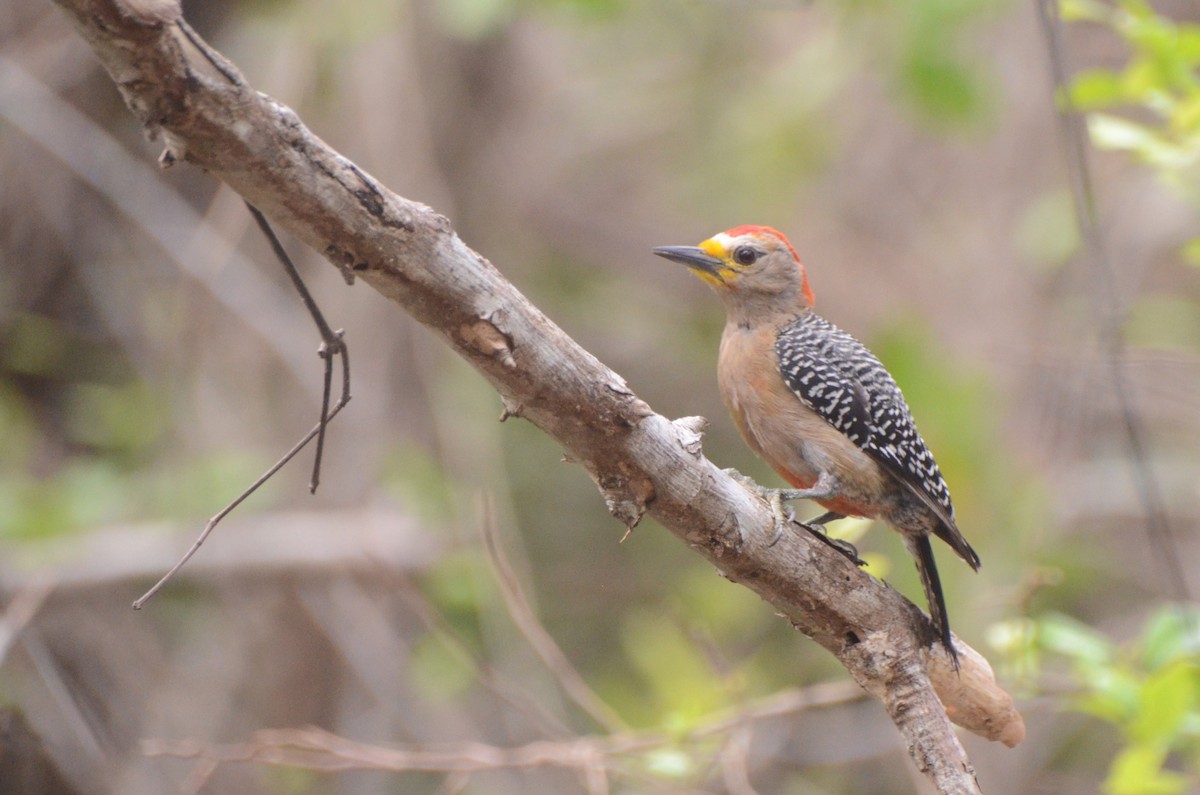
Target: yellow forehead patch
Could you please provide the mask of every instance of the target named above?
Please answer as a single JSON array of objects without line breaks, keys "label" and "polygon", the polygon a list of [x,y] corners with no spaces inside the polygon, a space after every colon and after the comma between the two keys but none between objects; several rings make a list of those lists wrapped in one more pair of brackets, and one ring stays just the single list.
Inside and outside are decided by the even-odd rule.
[{"label": "yellow forehead patch", "polygon": [[730,266],[729,249],[732,239],[724,233],[720,233],[700,243],[698,247],[707,254],[723,262],[723,266],[715,273],[711,273],[701,270],[692,270],[693,273],[712,286],[728,289],[732,289],[731,283],[738,278],[739,274],[737,270]]},{"label": "yellow forehead patch", "polygon": [[711,256],[724,260],[728,255],[728,247],[731,240],[725,233],[720,233],[701,243],[697,246]]}]

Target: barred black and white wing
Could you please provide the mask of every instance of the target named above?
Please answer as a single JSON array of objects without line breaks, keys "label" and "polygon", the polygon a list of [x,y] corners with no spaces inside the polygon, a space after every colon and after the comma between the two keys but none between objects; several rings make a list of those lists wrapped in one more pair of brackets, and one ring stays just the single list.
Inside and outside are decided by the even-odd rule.
[{"label": "barred black and white wing", "polygon": [[784,380],[798,398],[892,474],[935,513],[945,525],[934,531],[971,565],[978,569],[978,557],[956,528],[950,493],[934,457],[917,431],[906,402],[896,382],[876,357],[856,339],[817,315],[808,312],[780,330],[775,346]]}]

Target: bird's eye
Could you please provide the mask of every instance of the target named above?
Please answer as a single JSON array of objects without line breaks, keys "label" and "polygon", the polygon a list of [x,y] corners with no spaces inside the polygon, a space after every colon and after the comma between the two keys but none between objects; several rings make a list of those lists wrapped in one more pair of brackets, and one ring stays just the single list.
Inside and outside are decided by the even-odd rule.
[{"label": "bird's eye", "polygon": [[758,256],[758,252],[753,248],[749,246],[740,246],[734,252],[734,258],[736,262],[744,266],[748,266],[754,263]]}]

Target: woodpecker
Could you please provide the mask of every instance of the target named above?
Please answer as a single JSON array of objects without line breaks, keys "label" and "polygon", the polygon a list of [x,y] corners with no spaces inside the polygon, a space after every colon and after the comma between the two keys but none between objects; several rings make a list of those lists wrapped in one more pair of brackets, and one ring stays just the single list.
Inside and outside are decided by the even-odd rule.
[{"label": "woodpecker", "polygon": [[805,268],[784,234],[766,226],[739,226],[709,238],[697,246],[666,246],[653,249],[656,255],[684,264],[715,291],[725,305],[727,320],[719,347],[718,376],[721,395],[743,438],[793,489],[769,490],[778,521],[780,500],[810,499],[827,510],[808,525],[821,525],[849,516],[883,520],[901,534],[919,572],[936,632],[957,667],[945,602],[929,536],[937,535],[977,572],[981,560],[957,528],[949,490],[934,458],[918,432],[906,402],[893,377],[864,345],[814,312],[814,298]]}]

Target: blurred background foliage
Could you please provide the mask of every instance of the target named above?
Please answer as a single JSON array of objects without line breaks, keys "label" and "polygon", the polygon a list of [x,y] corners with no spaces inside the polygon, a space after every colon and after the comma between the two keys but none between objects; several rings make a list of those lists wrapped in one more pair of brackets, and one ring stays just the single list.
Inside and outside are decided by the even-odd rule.
[{"label": "blurred background foliage", "polygon": [[[738,440],[715,391],[715,359],[723,312],[701,284],[647,253],[656,244],[692,243],[737,223],[767,223],[787,232],[807,263],[823,314],[869,343],[897,377],[951,484],[963,528],[986,563],[978,576],[939,554],[955,628],[1021,691],[1031,739],[1014,751],[964,737],[984,789],[1007,792],[1181,793],[1197,787],[1196,617],[1166,606],[1109,381],[1092,264],[1082,257],[1054,115],[1056,100],[1088,112],[1100,220],[1113,262],[1129,375],[1185,570],[1195,570],[1200,499],[1200,285],[1196,186],[1200,139],[1200,11],[1188,0],[1063,2],[1072,85],[1056,97],[1033,4],[999,0],[367,0],[357,3],[263,1],[184,3],[190,22],[263,90],[295,108],[314,131],[397,192],[432,205],[539,306],[666,416],[708,416],[707,456],[770,484],[777,480]],[[475,373],[392,305],[290,245],[332,324],[345,327],[354,360],[354,401],[332,426],[321,491],[306,495],[307,463],[290,467],[223,525],[183,577],[141,615],[126,607],[186,546],[200,526],[313,423],[319,394],[318,339],[237,198],[186,164],[162,173],[112,85],[54,7],[15,0],[0,15],[0,564],[5,599],[0,780],[27,782],[19,792],[56,791],[309,793],[586,791],[584,777],[551,769],[457,775],[357,771],[334,775],[144,756],[143,737],[241,743],[257,728],[314,725],[362,742],[420,744],[478,740],[506,746],[577,733],[662,732],[652,749],[611,761],[613,792],[909,792],[921,786],[882,708],[860,700],[755,721],[746,735],[706,728],[781,691],[842,681],[841,668],[747,591],[728,583],[648,519],[625,542],[585,474],[541,433],[517,419],[499,425],[500,401]],[[537,618],[626,729],[585,715],[523,634],[480,536],[496,535]],[[920,585],[895,534],[845,522],[873,572],[920,602]]]}]

